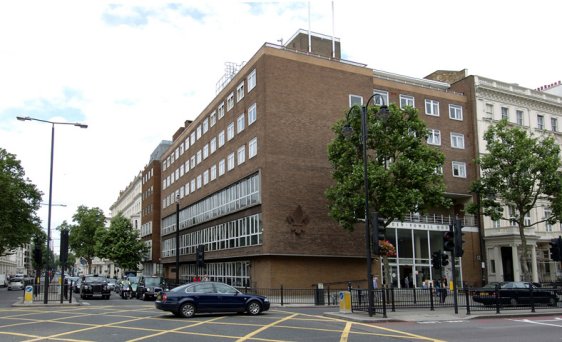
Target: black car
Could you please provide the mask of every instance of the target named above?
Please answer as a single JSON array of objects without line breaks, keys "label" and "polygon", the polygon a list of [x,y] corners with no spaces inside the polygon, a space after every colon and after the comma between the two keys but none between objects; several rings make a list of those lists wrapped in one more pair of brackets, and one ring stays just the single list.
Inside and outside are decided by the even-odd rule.
[{"label": "black car", "polygon": [[264,296],[244,294],[227,284],[216,282],[195,282],[176,287],[169,291],[162,291],[157,297],[155,304],[156,308],[164,311],[168,311],[179,317],[192,317],[195,313],[208,312],[236,312],[241,313],[246,312],[251,315],[257,315],[264,311],[270,310],[270,301]]},{"label": "black car", "polygon": [[156,299],[157,294],[163,290],[165,283],[163,277],[153,276],[142,276],[139,278],[138,285],[136,295],[137,299],[141,299],[145,300],[152,299],[152,300]]},{"label": "black car", "polygon": [[[475,291],[473,298],[474,301],[486,305],[495,305],[498,303],[501,305],[512,305],[510,306],[537,304],[547,304],[551,306],[556,306],[559,299],[555,289],[542,288],[533,283],[527,282],[502,282],[489,284],[481,289]],[[496,285],[498,288],[498,297],[496,300]]]},{"label": "black car", "polygon": [[104,299],[110,299],[111,292],[106,277],[102,276],[94,275],[87,275],[82,277],[80,288],[80,296],[82,299],[89,298],[96,296],[100,296]]}]

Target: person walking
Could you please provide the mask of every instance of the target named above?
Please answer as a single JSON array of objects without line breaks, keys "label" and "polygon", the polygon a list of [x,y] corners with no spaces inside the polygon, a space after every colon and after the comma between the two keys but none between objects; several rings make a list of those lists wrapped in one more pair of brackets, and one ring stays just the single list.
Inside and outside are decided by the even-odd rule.
[{"label": "person walking", "polygon": [[407,275],[404,279],[404,286],[405,288],[409,288],[409,278]]}]

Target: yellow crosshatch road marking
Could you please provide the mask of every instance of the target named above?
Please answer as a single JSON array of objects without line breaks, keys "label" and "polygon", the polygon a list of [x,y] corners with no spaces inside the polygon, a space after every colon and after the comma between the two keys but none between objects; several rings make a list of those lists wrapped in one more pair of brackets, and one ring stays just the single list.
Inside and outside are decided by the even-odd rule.
[{"label": "yellow crosshatch road marking", "polygon": [[[393,329],[372,323],[351,322],[344,319],[301,313],[297,313],[285,310],[271,310],[266,314],[254,317],[247,323],[228,320],[235,315],[216,316],[208,317],[202,316],[191,319],[177,318],[164,315],[152,307],[139,306],[124,308],[120,306],[91,306],[87,307],[54,309],[50,308],[15,308],[11,310],[0,310],[0,317],[6,324],[0,326],[0,342],[6,336],[21,338],[26,342],[35,342],[47,340],[59,341],[88,342],[95,341],[90,339],[73,339],[72,335],[92,331],[103,330],[107,328],[118,329],[124,331],[137,332],[136,336],[122,337],[129,342],[134,342],[161,338],[165,339],[167,334],[178,335],[191,340],[198,336],[208,339],[243,342],[247,341],[290,342],[283,337],[282,330],[301,331],[303,335],[315,336],[315,332],[329,334],[331,340],[343,342],[353,341],[353,336],[364,336],[368,338],[385,337],[421,341],[444,342],[440,340]],[[48,335],[27,334],[19,332],[2,331],[6,328],[23,327],[35,324],[44,324],[52,323],[64,326],[69,330]],[[244,327],[246,331],[234,330],[231,335],[209,332],[200,332],[191,329],[198,327],[208,327],[212,329],[218,325]],[[111,317],[119,318],[113,322],[100,324],[84,322],[68,322],[64,320],[96,316]],[[159,324],[149,327],[128,326],[128,323],[140,322],[147,319],[172,323],[168,328],[162,328]],[[259,338],[261,333],[274,329],[281,339]],[[33,315],[54,314],[57,318],[33,318]],[[146,308],[146,315],[140,316],[131,316],[131,311],[144,313]]]}]

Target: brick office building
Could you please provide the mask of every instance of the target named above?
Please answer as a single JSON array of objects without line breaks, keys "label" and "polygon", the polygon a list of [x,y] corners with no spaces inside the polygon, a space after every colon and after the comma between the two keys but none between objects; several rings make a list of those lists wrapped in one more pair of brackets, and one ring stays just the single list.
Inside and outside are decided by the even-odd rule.
[{"label": "brick office building", "polygon": [[[353,233],[345,231],[329,217],[324,192],[331,183],[331,166],[327,157],[327,145],[334,138],[331,128],[336,121],[343,119],[350,105],[368,99],[375,90],[392,102],[414,105],[424,114],[426,102],[431,114],[423,116],[432,130],[432,143],[441,147],[447,157],[443,170],[447,184],[447,195],[456,202],[453,209],[437,208],[427,215],[411,214],[406,222],[394,222],[389,229],[389,238],[398,246],[398,256],[390,261],[396,285],[401,286],[401,278],[410,277],[410,283],[420,286],[422,281],[441,276],[430,267],[431,252],[442,248],[442,235],[456,213],[463,218],[467,229],[465,255],[462,262],[462,280],[475,283],[480,281],[478,231],[473,220],[462,215],[462,206],[472,199],[467,189],[474,176],[471,110],[465,96],[449,91],[448,84],[429,80],[415,79],[372,70],[361,64],[341,60],[339,41],[315,33],[312,37],[312,53],[308,53],[308,42],[305,31],[301,31],[284,46],[266,44],[239,70],[193,122],[187,122],[174,134],[172,144],[162,157],[161,228],[161,260],[166,278],[175,278],[176,220],[176,196],[179,195],[180,261],[179,276],[182,281],[189,280],[195,275],[205,273],[212,279],[234,284],[262,287],[309,287],[319,283],[344,285],[349,279],[365,287],[366,271],[364,227],[359,224]],[[195,250],[198,245],[205,245],[205,269],[195,267]],[[374,274],[380,274],[380,264],[375,262]]]}]

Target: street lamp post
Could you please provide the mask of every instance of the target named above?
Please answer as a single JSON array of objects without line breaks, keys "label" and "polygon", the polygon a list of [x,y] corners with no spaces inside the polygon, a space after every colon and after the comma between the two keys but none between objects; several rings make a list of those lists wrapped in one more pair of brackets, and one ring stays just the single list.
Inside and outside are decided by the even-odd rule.
[{"label": "street lamp post", "polygon": [[[378,95],[383,103],[379,110],[379,115],[388,115],[388,108],[384,103],[383,97],[379,94],[373,94],[361,108],[361,140],[362,146],[363,168],[364,186],[365,198],[364,202],[365,218],[365,232],[366,248],[367,270],[368,300],[368,312],[369,316],[373,316],[374,310],[374,294],[372,270],[371,236],[370,230],[369,199],[368,163],[367,154],[367,142],[368,134],[367,115],[369,102]],[[348,123],[344,128],[343,135],[351,135],[352,129],[349,125],[349,115],[354,107],[352,107],[348,112],[346,116]]]},{"label": "street lamp post", "polygon": [[179,203],[180,197],[179,192],[176,196],[176,246],[175,253],[176,259],[175,263],[176,269],[176,286],[179,286],[180,282],[179,277],[179,250],[180,252],[179,243],[180,239],[179,224]]},{"label": "street lamp post", "polygon": [[48,303],[49,274],[49,264],[50,262],[49,257],[51,234],[51,212],[53,204],[52,201],[53,170],[54,150],[55,125],[71,125],[76,126],[81,128],[85,128],[89,127],[85,124],[77,123],[60,122],[56,122],[45,120],[38,119],[29,117],[30,116],[22,117],[18,116],[17,119],[21,121],[37,121],[52,124],[51,135],[51,144],[50,167],[49,193],[48,210],[47,233],[47,250],[45,272],[44,297],[44,304]]}]

